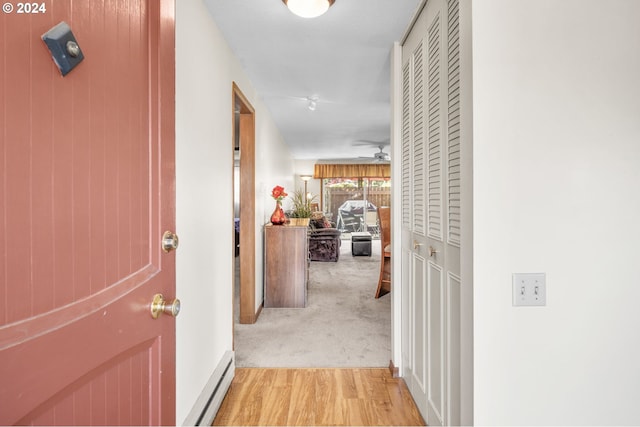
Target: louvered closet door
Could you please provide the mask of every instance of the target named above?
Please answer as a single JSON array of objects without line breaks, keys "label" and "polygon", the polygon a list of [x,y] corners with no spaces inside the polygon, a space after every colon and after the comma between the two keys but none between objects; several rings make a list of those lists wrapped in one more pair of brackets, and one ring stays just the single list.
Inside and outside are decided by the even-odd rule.
[{"label": "louvered closet door", "polygon": [[460,184],[458,18],[458,0],[430,0],[426,5],[403,47],[402,202],[402,267],[403,285],[403,305],[409,310],[407,334],[409,341],[403,348],[407,382],[417,404],[429,425],[460,424]]},{"label": "louvered closet door", "polygon": [[426,180],[425,148],[426,142],[425,111],[426,107],[425,90],[425,68],[426,58],[425,45],[422,40],[417,40],[410,51],[408,58],[403,68],[402,187],[402,275],[404,308],[409,312],[408,345],[406,349],[407,369],[405,373],[408,385],[423,416],[427,410],[426,401],[428,381],[426,359],[426,307],[427,299],[425,282],[427,260],[422,249],[426,246],[426,223],[427,201],[425,196]]}]

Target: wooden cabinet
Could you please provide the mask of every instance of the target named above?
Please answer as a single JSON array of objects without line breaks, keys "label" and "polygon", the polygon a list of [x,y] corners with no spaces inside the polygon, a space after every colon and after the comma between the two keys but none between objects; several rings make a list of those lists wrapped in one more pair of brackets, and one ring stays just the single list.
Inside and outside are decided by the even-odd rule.
[{"label": "wooden cabinet", "polygon": [[308,273],[309,264],[308,257],[308,224],[275,226],[268,223],[265,227],[265,295],[264,308],[302,308],[306,306]]}]

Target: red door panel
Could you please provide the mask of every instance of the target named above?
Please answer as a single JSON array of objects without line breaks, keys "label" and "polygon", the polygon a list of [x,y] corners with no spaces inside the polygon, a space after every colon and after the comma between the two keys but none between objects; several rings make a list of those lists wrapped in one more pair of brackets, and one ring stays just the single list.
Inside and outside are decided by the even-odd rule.
[{"label": "red door panel", "polygon": [[[159,244],[164,230],[174,230],[174,0],[109,0],[93,1],[45,0],[46,11],[36,14],[1,13],[0,22],[2,29],[0,75],[0,368],[0,424],[103,425],[175,424],[175,319],[164,315],[154,321],[148,311],[155,293],[175,297],[175,254],[162,252]],[[86,58],[65,77],[61,76],[40,36],[62,20],[70,25]]]}]

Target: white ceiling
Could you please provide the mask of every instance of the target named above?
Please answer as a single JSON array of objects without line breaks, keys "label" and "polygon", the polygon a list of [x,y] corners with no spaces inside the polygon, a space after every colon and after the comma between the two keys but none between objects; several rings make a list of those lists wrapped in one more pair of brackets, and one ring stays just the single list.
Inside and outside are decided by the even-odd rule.
[{"label": "white ceiling", "polygon": [[[340,159],[374,155],[380,145],[385,145],[384,151],[389,152],[390,128],[390,56],[393,42],[401,39],[421,0],[337,0],[327,13],[317,18],[307,19],[292,15],[281,0],[204,0],[219,28],[267,107],[296,159]],[[309,111],[307,97],[318,97],[316,111]]]}]

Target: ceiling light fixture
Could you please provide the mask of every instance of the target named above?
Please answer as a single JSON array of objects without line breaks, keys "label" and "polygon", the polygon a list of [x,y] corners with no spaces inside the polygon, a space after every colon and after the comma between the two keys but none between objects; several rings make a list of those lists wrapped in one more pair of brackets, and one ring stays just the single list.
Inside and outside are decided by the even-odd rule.
[{"label": "ceiling light fixture", "polygon": [[316,97],[307,97],[308,103],[308,109],[312,111],[314,111],[316,110],[318,98]]},{"label": "ceiling light fixture", "polygon": [[314,18],[324,14],[335,1],[336,0],[282,0],[292,13],[304,18]]}]

